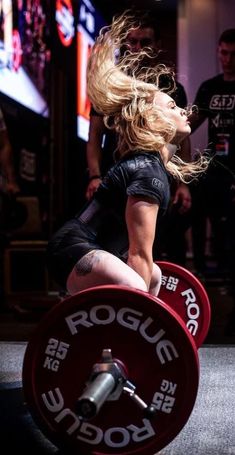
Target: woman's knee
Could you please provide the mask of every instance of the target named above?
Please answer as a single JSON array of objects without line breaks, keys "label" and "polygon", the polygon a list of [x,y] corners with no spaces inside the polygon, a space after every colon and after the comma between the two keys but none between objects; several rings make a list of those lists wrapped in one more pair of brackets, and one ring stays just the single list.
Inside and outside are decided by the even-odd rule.
[{"label": "woman's knee", "polygon": [[140,290],[145,292],[149,291],[148,290],[146,283],[142,277],[135,272],[131,270],[124,275],[123,276],[121,282],[118,284],[125,286],[127,286],[131,288]]},{"label": "woman's knee", "polygon": [[149,292],[150,292],[150,294],[157,296],[160,290],[162,278],[162,272],[160,267],[155,263],[153,263],[153,270],[152,275]]}]

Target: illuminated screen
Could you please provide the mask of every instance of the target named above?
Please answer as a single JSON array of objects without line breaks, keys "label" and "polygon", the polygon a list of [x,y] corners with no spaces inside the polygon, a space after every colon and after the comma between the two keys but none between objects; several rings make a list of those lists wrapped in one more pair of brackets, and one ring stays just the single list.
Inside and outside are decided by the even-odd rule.
[{"label": "illuminated screen", "polygon": [[100,30],[104,25],[106,25],[103,19],[97,10],[89,0],[81,0],[79,10],[79,15],[77,29],[77,133],[78,137],[86,141],[88,140],[89,124],[90,102],[87,96],[86,83],[86,71],[88,58],[94,41]]},{"label": "illuminated screen", "polygon": [[49,17],[49,10],[50,0],[0,0],[0,92],[27,108],[44,117],[48,117],[48,78],[50,58],[50,50],[48,45],[49,29],[50,24]]}]

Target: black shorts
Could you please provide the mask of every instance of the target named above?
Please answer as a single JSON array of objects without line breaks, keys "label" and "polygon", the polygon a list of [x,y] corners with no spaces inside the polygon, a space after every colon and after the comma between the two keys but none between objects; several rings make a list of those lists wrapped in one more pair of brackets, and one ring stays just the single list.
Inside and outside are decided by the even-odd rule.
[{"label": "black shorts", "polygon": [[47,266],[50,274],[61,287],[62,289],[66,289],[67,280],[70,273],[77,262],[87,253],[95,249],[101,250],[103,248],[96,243],[95,234],[89,231],[85,225],[76,219],[74,219],[69,221],[56,232],[48,243],[47,252]]}]

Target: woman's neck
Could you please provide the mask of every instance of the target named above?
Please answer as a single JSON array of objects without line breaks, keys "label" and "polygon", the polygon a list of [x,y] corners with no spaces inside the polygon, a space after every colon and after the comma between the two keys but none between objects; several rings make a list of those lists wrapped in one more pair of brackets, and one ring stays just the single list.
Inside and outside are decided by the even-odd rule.
[{"label": "woman's neck", "polygon": [[170,143],[164,146],[161,153],[164,164],[165,165],[171,160],[172,156],[176,153],[178,146],[174,144],[170,144]]}]

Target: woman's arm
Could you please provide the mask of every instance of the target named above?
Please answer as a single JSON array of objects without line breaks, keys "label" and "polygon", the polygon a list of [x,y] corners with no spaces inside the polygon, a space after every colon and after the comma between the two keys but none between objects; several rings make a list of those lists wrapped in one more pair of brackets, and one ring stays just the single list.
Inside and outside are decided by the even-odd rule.
[{"label": "woman's arm", "polygon": [[153,268],[153,262],[152,249],[155,236],[156,223],[159,207],[159,205],[147,198],[129,196],[128,199],[126,209],[126,221],[129,239],[129,247],[127,264],[139,274],[145,281],[148,289],[149,289]]}]

